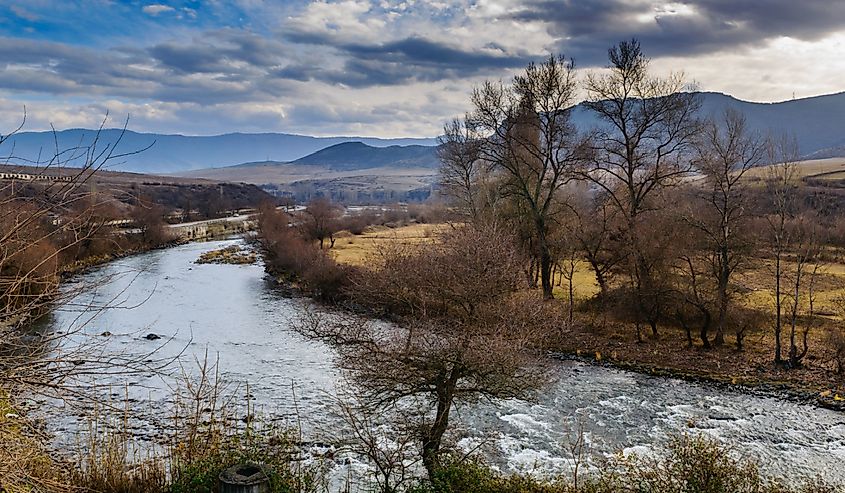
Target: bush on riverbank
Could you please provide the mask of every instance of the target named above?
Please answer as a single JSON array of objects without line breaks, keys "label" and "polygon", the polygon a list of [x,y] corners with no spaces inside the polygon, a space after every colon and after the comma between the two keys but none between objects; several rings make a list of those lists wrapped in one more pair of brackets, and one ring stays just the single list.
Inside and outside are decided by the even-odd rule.
[{"label": "bush on riverbank", "polygon": [[[580,467],[567,475],[546,479],[524,474],[503,474],[481,460],[443,454],[435,472],[430,479],[420,479],[410,486],[386,491],[373,484],[364,484],[357,490],[342,489],[338,492],[369,491],[381,493],[845,493],[842,485],[834,485],[816,477],[771,477],[760,472],[760,464],[754,457],[740,456],[730,446],[703,435],[677,435],[664,448],[655,450],[654,455],[620,455],[587,468],[587,457],[575,455]],[[296,434],[272,427],[239,427],[221,422],[193,427],[193,420],[192,425],[181,427],[181,440],[166,455],[135,463],[128,462],[123,438],[110,434],[107,442],[98,444],[100,453],[88,457],[97,461],[71,465],[78,468],[64,487],[44,488],[37,491],[71,491],[109,493],[213,493],[218,491],[218,475],[233,464],[250,462],[264,464],[270,476],[270,493],[336,493],[328,485],[328,471],[320,465],[305,465],[298,449]]]},{"label": "bush on riverbank", "polygon": [[336,300],[341,294],[348,281],[350,267],[340,265],[331,258],[328,253],[304,237],[300,230],[291,226],[292,217],[270,206],[264,206],[259,212],[259,227],[261,234],[259,244],[263,254],[267,271],[282,278],[287,282],[294,283],[304,291],[322,300]]}]

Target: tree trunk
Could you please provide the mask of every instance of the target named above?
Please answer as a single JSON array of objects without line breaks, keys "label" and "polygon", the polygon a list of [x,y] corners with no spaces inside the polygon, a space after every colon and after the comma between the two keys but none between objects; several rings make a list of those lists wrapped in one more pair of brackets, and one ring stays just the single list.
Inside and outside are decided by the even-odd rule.
[{"label": "tree trunk", "polygon": [[687,323],[685,318],[680,310],[676,310],[676,316],[682,327],[684,329],[687,341],[687,347],[693,347],[693,340],[691,326]]},{"label": "tree trunk", "polygon": [[596,281],[600,288],[600,296],[603,297],[607,294],[608,288],[606,279],[597,260],[596,260],[591,256],[587,259],[595,275]]},{"label": "tree trunk", "polygon": [[429,430],[425,433],[422,446],[422,461],[430,479],[434,477],[438,465],[437,460],[441,445],[443,436],[447,430],[449,417],[455,390],[459,376],[458,369],[452,369],[449,377],[445,379],[438,385],[436,390],[437,396],[437,407],[434,422]]},{"label": "tree trunk", "polygon": [[540,255],[540,277],[544,300],[549,300],[554,298],[553,294],[552,275],[552,268],[553,264],[550,249],[545,236],[545,228],[542,222],[537,221],[538,244]]},{"label": "tree trunk", "polygon": [[549,300],[554,298],[553,293],[553,287],[551,281],[551,265],[552,267],[551,257],[547,249],[545,249],[541,255],[541,270],[540,274],[544,300]]},{"label": "tree trunk", "polygon": [[716,332],[713,345],[720,346],[724,343],[724,333],[727,322],[728,303],[729,303],[727,291],[728,287],[728,279],[729,275],[726,268],[723,268],[720,274],[717,297],[718,295],[718,318]]},{"label": "tree trunk", "polygon": [[782,364],[782,350],[781,341],[782,319],[781,279],[782,274],[781,269],[781,253],[779,250],[776,254],[776,270],[775,274],[776,280],[776,291],[775,295],[776,299],[776,313],[775,336],[775,364]]},{"label": "tree trunk", "polygon": [[711,316],[709,312],[705,310],[701,310],[704,318],[701,328],[700,334],[704,349],[712,347],[708,338],[708,334],[709,328],[711,324]]}]

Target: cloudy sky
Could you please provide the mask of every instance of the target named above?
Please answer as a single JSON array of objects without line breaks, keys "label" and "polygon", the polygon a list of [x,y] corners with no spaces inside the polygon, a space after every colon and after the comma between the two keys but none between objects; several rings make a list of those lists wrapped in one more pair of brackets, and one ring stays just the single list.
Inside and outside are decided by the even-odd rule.
[{"label": "cloudy sky", "polygon": [[29,130],[95,126],[106,110],[119,119],[129,114],[132,130],[190,134],[279,131],[315,135],[435,136],[443,121],[466,110],[469,89],[484,79],[507,79],[531,60],[540,60],[551,52],[572,56],[583,71],[602,69],[608,47],[619,40],[639,37],[658,74],[680,69],[703,90],[725,92],[746,100],[775,101],[845,91],[845,0],[689,0],[669,3],[651,0],[283,0],[155,0],[0,0],[0,132],[10,127],[26,104]]}]

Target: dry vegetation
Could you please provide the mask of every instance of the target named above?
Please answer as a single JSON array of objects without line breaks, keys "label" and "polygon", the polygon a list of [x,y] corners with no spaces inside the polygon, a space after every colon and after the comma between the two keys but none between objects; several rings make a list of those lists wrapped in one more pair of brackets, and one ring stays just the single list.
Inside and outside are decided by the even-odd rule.
[{"label": "dry vegetation", "polygon": [[[283,281],[344,310],[333,314],[305,312],[295,328],[301,333],[332,345],[358,394],[343,409],[360,453],[371,461],[375,485],[382,492],[483,493],[667,492],[671,493],[834,492],[838,489],[806,477],[784,478],[786,484],[759,475],[753,459],[739,459],[725,447],[699,437],[678,437],[658,458],[619,457],[591,472],[551,481],[501,476],[482,464],[450,456],[442,446],[455,406],[481,399],[529,398],[548,380],[548,350],[565,352],[636,369],[750,385],[782,386],[836,407],[845,397],[845,300],[845,223],[839,195],[809,185],[786,141],[745,134],[742,116],[727,114],[722,125],[695,120],[696,102],[679,76],[653,78],[635,40],[610,49],[611,70],[586,77],[587,105],[612,129],[579,136],[567,119],[577,81],[572,63],[560,57],[529,67],[510,84],[488,82],[472,93],[473,113],[445,128],[442,181],[455,203],[448,215],[438,208],[388,208],[348,214],[326,199],[313,199],[302,213],[287,214],[266,203],[259,212],[259,244],[268,270]],[[323,471],[303,464],[299,438],[284,430],[256,425],[251,414],[237,421],[208,365],[174,397],[165,450],[139,458],[121,422],[98,422],[81,457],[56,459],[37,432],[16,411],[15,398],[34,391],[56,396],[86,390],[67,386],[78,366],[89,372],[156,372],[158,361],[92,357],[83,347],[71,355],[53,351],[62,334],[29,334],[20,329],[21,320],[44,311],[55,298],[61,272],[98,250],[122,247],[112,232],[98,237],[108,217],[84,184],[87,176],[118,153],[83,149],[88,164],[66,190],[0,188],[0,280],[5,288],[0,303],[0,491],[211,492],[218,490],[218,474],[229,464],[245,461],[268,465],[271,492],[325,491]],[[146,247],[164,242],[163,212],[152,199],[139,197],[133,215]],[[210,253],[204,261],[242,260],[240,252],[228,250]],[[385,432],[397,446],[384,454]],[[426,469],[426,479],[414,472],[415,463]],[[755,171],[764,160],[778,164]]]},{"label": "dry vegetation", "polygon": [[362,266],[380,250],[388,245],[415,245],[436,240],[437,235],[452,228],[451,224],[412,224],[393,228],[385,226],[370,226],[361,234],[355,235],[347,231],[341,231],[335,235],[337,240],[330,253],[336,261],[340,263],[355,266]]},{"label": "dry vegetation", "polygon": [[[653,78],[637,41],[620,43],[609,51],[610,71],[586,77],[587,105],[607,127],[580,135],[568,119],[576,82],[570,62],[555,56],[515,77],[511,85],[489,81],[472,92],[472,112],[446,126],[441,149],[441,180],[457,218],[439,228],[411,226],[387,232],[337,226],[330,232],[309,233],[308,221],[286,220],[263,241],[269,265],[318,294],[334,288],[332,300],[347,309],[396,322],[394,330],[351,316],[307,321],[302,332],[333,344],[368,406],[387,410],[400,399],[427,396],[414,427],[431,486],[437,491],[438,475],[450,471],[433,437],[448,425],[449,410],[463,398],[478,398],[532,365],[525,359],[540,348],[568,353],[641,371],[783,390],[828,406],[842,408],[845,386],[841,296],[845,287],[843,196],[832,181],[822,186],[807,180],[790,138],[750,133],[741,114],[729,111],[715,120],[698,120],[698,101],[679,75]],[[652,463],[642,478],[636,468],[626,471],[613,486],[592,485],[583,491],[778,491],[744,464],[723,462],[718,447],[688,442],[678,448],[691,469],[675,470]],[[540,485],[521,478],[488,477],[484,469],[456,491],[570,491],[569,486]],[[269,238],[297,238],[300,249],[321,254],[297,266]],[[708,486],[703,478],[674,481],[718,463],[734,479]],[[503,384],[516,394],[533,388],[523,382]],[[508,264],[510,275],[487,279]],[[478,353],[478,336],[491,344]],[[493,330],[503,328],[516,342]],[[824,486],[810,486],[807,491],[826,491]],[[331,209],[318,203],[312,212]]]},{"label": "dry vegetation", "polygon": [[236,245],[203,253],[195,262],[198,264],[231,264],[235,265],[246,264],[254,264],[258,258],[255,252],[243,249]]}]

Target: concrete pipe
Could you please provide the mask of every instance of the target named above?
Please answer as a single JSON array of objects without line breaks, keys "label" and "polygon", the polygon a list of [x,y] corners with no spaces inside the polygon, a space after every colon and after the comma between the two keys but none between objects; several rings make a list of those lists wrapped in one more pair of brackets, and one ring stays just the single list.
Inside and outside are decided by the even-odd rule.
[{"label": "concrete pipe", "polygon": [[270,490],[269,478],[264,465],[255,463],[245,463],[232,466],[223,471],[219,477],[220,488],[219,493],[268,493]]}]

